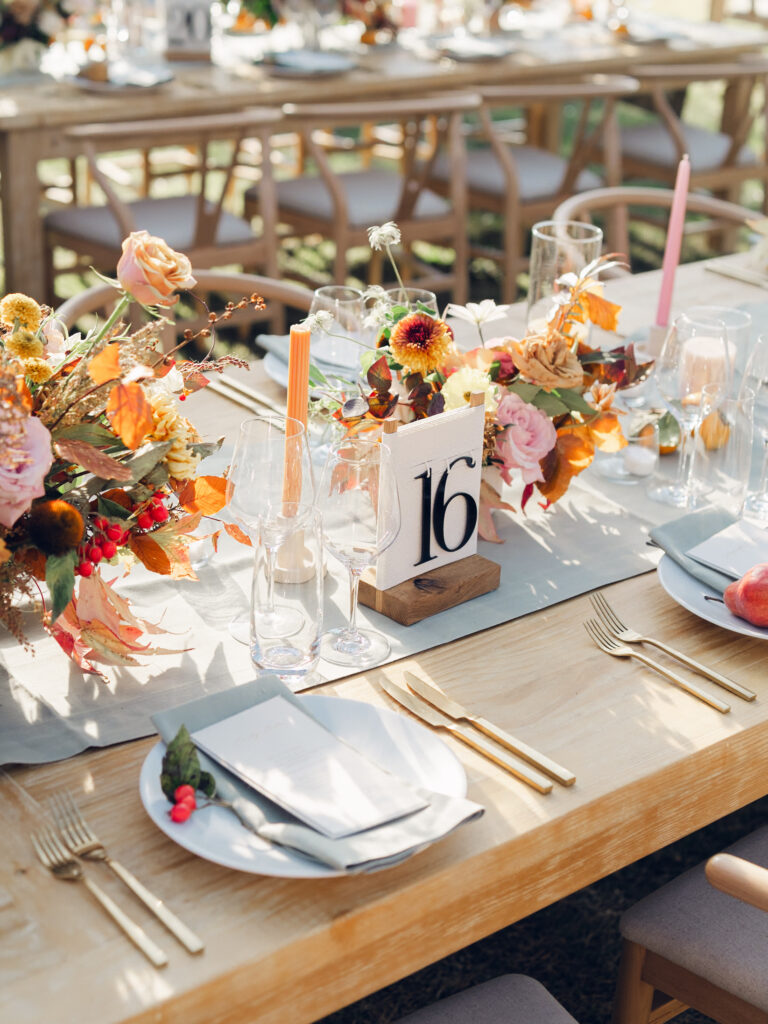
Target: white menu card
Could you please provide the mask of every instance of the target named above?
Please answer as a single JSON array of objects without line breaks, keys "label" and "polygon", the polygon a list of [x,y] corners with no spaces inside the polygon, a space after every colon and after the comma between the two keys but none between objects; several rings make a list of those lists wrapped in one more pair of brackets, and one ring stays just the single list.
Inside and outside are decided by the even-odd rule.
[{"label": "white menu card", "polygon": [[192,733],[192,739],[199,748],[254,788],[309,825],[330,838],[341,838],[399,818],[428,806],[428,802],[412,787],[373,763],[284,698],[277,696]]},{"label": "white menu card", "polygon": [[705,565],[738,579],[756,565],[763,562],[768,562],[768,530],[746,520],[740,520],[687,551],[688,556]]}]

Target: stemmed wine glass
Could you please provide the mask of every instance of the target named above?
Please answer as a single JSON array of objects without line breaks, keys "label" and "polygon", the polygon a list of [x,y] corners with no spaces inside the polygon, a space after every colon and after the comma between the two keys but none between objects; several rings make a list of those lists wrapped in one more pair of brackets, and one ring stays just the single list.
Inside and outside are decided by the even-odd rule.
[{"label": "stemmed wine glass", "polygon": [[[291,635],[290,610],[274,605],[275,562],[277,550],[289,534],[297,528],[297,517],[307,516],[313,505],[315,496],[313,473],[305,426],[296,419],[264,416],[245,420],[240,427],[227,479],[227,499],[230,515],[255,544],[261,543],[266,552],[266,575],[268,590],[266,601],[267,629],[274,629],[274,635]],[[248,644],[250,637],[250,615],[246,612],[232,620],[229,626],[230,633],[240,642]]]},{"label": "stemmed wine glass", "polygon": [[751,390],[754,394],[753,420],[755,433],[762,443],[762,459],[760,479],[757,491],[748,497],[744,506],[745,511],[762,519],[768,519],[768,335],[761,335],[749,355],[742,380],[741,393]]},{"label": "stemmed wine glass", "polygon": [[720,383],[726,392],[730,385],[735,348],[728,340],[727,327],[721,320],[703,315],[682,314],[675,321],[668,333],[655,365],[655,379],[660,395],[680,424],[681,436],[678,475],[673,483],[649,489],[648,494],[652,499],[681,508],[694,508],[698,502],[692,486],[691,461],[692,451],[691,436],[698,422],[703,387]]},{"label": "stemmed wine glass", "polygon": [[348,625],[325,633],[321,650],[322,657],[333,663],[362,669],[381,662],[390,651],[389,641],[379,632],[357,627],[358,586],[361,575],[396,538],[400,527],[400,510],[397,485],[389,451],[377,442],[350,438],[338,443],[329,454],[318,493],[318,505],[323,515],[323,531],[326,547],[349,570],[350,606]]}]

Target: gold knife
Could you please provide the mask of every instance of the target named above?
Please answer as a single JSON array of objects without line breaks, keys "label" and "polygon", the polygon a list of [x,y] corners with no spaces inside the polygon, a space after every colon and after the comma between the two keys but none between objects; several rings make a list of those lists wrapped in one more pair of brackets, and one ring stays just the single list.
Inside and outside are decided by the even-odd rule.
[{"label": "gold knife", "polygon": [[457,721],[465,720],[506,748],[565,786],[571,786],[576,780],[576,775],[484,718],[471,713],[436,687],[406,671],[404,674],[409,688],[444,714]]},{"label": "gold knife", "polygon": [[491,744],[468,727],[454,722],[414,695],[388,680],[382,680],[381,685],[390,697],[420,719],[435,728],[444,729],[541,793],[549,793],[552,789],[552,782],[544,776],[525,765],[512,760],[503,750]]}]

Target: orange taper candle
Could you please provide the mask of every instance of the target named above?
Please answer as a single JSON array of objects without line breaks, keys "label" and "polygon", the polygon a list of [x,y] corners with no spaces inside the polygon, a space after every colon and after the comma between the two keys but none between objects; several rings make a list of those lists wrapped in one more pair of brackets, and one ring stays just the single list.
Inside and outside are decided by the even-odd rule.
[{"label": "orange taper candle", "polygon": [[[293,325],[290,332],[289,365],[286,414],[288,418],[301,422],[306,430],[308,416],[310,331]],[[300,500],[302,484],[300,451],[303,439],[296,437],[291,444],[291,435],[289,431],[286,438],[283,499],[287,502],[296,502]]]}]

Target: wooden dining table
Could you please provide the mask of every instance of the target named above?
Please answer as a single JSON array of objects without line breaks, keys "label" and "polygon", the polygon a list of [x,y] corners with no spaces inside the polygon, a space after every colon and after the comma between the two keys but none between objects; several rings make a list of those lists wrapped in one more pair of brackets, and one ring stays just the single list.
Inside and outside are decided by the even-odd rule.
[{"label": "wooden dining table", "polygon": [[73,81],[42,77],[0,88],[0,199],[5,267],[5,289],[43,296],[46,284],[39,192],[35,185],[37,164],[44,158],[77,156],[78,146],[63,134],[67,128],[88,123],[200,115],[241,109],[248,106],[340,99],[382,99],[401,94],[424,94],[490,84],[543,81],[586,73],[628,72],[633,64],[700,63],[722,62],[768,45],[768,31],[717,24],[678,22],[679,37],[669,42],[662,40],[635,42],[605,32],[579,38],[570,45],[558,41],[557,36],[532,43],[522,40],[505,59],[490,61],[461,61],[397,47],[368,48],[353,71],[321,79],[276,77],[265,67],[222,51],[219,64],[178,64],[174,79],[157,90],[122,92],[85,92]]},{"label": "wooden dining table", "polygon": [[[0,1021],[29,1024],[172,1024],[307,1024],[498,930],[768,793],[765,754],[768,744],[768,645],[695,618],[671,599],[651,572],[606,588],[607,598],[630,624],[665,640],[758,693],[751,704],[727,694],[733,710],[723,715],[637,664],[610,658],[593,646],[581,625],[591,612],[585,595],[400,661],[325,686],[319,692],[395,708],[379,684],[413,672],[576,773],[576,784],[542,796],[460,743],[446,739],[466,769],[469,797],[485,806],[485,815],[393,869],[370,874],[322,879],[273,878],[229,870],[186,852],[151,823],[138,796],[139,770],[156,737],[91,751],[57,763],[5,769],[0,776]],[[107,848],[204,939],[205,952],[188,955],[103,867],[86,868],[170,954],[170,965],[154,970],[81,888],[57,881],[35,858],[28,834],[42,822],[50,795],[65,789],[73,793]],[[757,303],[767,298],[762,288],[711,274],[700,263],[679,269],[675,305],[679,309],[700,302]],[[624,306],[622,330],[646,324],[658,294],[659,272],[609,282],[610,297]],[[195,395],[197,421],[202,429],[229,432],[251,411],[216,394]],[[266,400],[280,402],[284,394],[256,362],[247,378]]]}]

